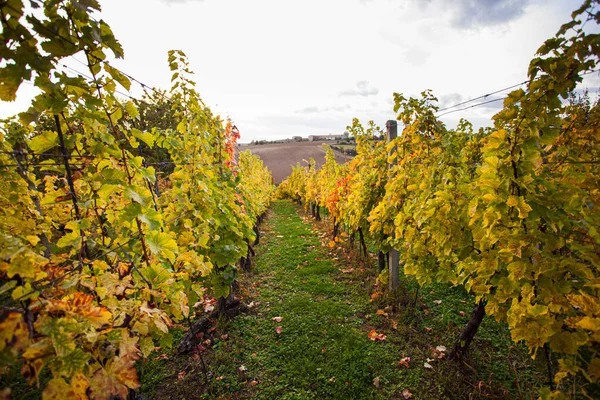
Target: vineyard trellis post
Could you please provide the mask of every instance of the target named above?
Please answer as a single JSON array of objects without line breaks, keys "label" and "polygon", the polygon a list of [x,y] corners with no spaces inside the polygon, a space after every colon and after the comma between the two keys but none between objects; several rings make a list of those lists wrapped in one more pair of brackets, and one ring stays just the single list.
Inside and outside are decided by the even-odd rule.
[{"label": "vineyard trellis post", "polygon": [[[399,284],[399,254],[397,250],[391,248],[388,253],[389,277],[389,289],[392,291],[397,289]],[[397,121],[393,120],[389,120],[386,122],[387,138],[387,142],[389,143],[394,140],[397,136]],[[388,163],[388,175],[389,171],[396,162],[395,160]],[[394,153],[395,149],[391,149],[388,156],[390,156]],[[394,237],[394,231],[390,234]]]}]

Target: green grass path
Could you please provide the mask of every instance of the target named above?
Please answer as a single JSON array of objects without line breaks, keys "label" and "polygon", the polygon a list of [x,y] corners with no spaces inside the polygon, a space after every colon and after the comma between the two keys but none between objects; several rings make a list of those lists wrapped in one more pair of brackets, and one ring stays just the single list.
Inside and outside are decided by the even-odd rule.
[{"label": "green grass path", "polygon": [[[533,363],[524,346],[512,343],[507,327],[486,317],[471,347],[470,357],[462,368],[447,362],[436,348],[450,348],[467,322],[475,300],[463,288],[440,284],[431,284],[419,289],[412,278],[404,277],[397,293],[369,302],[377,272],[374,266],[363,265],[356,259],[348,259],[338,246],[329,249],[330,237],[321,231],[330,227],[301,217],[303,213],[291,201],[276,201],[261,229],[262,235],[252,271],[239,273],[239,296],[251,309],[218,326],[204,337],[206,349],[201,356],[169,354],[151,358],[142,373],[142,391],[151,399],[390,399],[403,399],[403,390],[409,390],[414,399],[474,399],[537,398],[538,388],[545,383],[544,360],[540,357]],[[386,335],[385,341],[370,341],[368,333],[373,329]],[[397,364],[403,357],[410,357],[408,368]],[[202,360],[210,373],[206,382]]]},{"label": "green grass path", "polygon": [[[217,369],[214,374],[224,374],[214,390],[219,394],[232,393],[239,390],[254,398],[273,399],[308,399],[312,398],[351,399],[386,398],[419,380],[418,371],[400,370],[396,365],[400,357],[397,349],[387,343],[369,340],[361,318],[356,314],[367,307],[368,295],[359,283],[344,279],[309,223],[304,222],[291,202],[281,201],[274,203],[271,216],[263,228],[264,232],[255,262],[254,276],[249,283],[255,285],[253,298],[257,304],[258,314],[237,317],[227,329],[231,338],[227,342],[228,351],[215,352],[223,358],[213,364]],[[232,367],[242,367],[245,380],[259,382],[249,389],[245,388],[239,373],[232,375]],[[380,388],[375,387],[373,380],[380,376]],[[391,381],[402,381],[402,387],[391,385]],[[272,318],[282,316],[282,322],[274,322]],[[276,332],[276,326],[282,326],[281,335]]]}]

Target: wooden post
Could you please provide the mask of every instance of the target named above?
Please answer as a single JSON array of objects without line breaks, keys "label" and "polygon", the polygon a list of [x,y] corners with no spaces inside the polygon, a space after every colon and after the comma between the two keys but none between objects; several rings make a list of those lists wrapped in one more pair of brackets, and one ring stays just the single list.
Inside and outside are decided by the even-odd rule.
[{"label": "wooden post", "polygon": [[[390,249],[388,254],[389,276],[389,288],[391,292],[397,289],[399,284],[399,255],[398,251],[394,249]],[[397,121],[393,120],[388,120],[386,123],[387,135],[387,139],[388,143],[395,139],[397,136]],[[391,169],[392,165],[396,163],[395,160],[392,164],[388,164],[388,170]],[[395,150],[393,148],[389,155]],[[392,232],[392,237],[394,237],[394,232]]]}]

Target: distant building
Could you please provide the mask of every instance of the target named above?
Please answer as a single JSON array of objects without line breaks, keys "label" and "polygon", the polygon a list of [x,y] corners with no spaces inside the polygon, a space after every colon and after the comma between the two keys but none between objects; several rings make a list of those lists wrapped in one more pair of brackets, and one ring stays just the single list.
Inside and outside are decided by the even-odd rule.
[{"label": "distant building", "polygon": [[342,134],[331,134],[329,135],[309,135],[308,138],[309,141],[318,141],[337,140],[342,140],[346,137]]}]

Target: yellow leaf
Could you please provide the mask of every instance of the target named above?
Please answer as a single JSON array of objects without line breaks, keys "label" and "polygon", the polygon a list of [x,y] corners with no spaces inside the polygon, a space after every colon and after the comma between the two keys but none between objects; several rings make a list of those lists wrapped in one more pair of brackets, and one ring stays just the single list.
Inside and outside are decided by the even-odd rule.
[{"label": "yellow leaf", "polygon": [[27,235],[26,238],[28,241],[32,246],[36,246],[39,242],[40,240],[38,236],[34,235]]},{"label": "yellow leaf", "polygon": [[42,394],[42,400],[60,400],[64,399],[66,395],[70,390],[71,388],[64,379],[59,377],[60,378],[55,378],[49,381]]},{"label": "yellow leaf", "polygon": [[598,332],[600,329],[600,319],[591,317],[585,316],[576,324],[577,327],[595,332]]},{"label": "yellow leaf", "polygon": [[523,197],[519,197],[519,203],[517,207],[519,211],[519,218],[523,219],[528,217],[529,212],[533,210],[532,209],[525,201]]},{"label": "yellow leaf", "polygon": [[27,347],[29,343],[29,330],[22,314],[17,312],[5,312],[0,317],[0,352],[7,348],[15,355],[16,355]]},{"label": "yellow leaf", "polygon": [[90,388],[91,394],[90,398],[93,400],[107,400],[111,398],[119,397],[123,399],[127,398],[128,388],[135,389],[140,387],[135,366],[135,360],[125,357],[114,357],[106,366],[97,370],[90,381]]},{"label": "yellow leaf", "polygon": [[82,373],[77,373],[71,378],[71,382],[70,386],[63,378],[54,378],[48,383],[42,394],[43,400],[61,400],[65,399],[86,400],[88,399],[86,392],[89,385],[88,380]]}]

